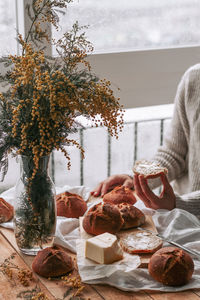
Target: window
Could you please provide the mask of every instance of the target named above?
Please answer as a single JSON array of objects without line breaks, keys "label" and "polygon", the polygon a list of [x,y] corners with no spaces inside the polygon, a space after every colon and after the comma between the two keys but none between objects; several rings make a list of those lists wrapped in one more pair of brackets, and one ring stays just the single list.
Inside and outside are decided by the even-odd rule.
[{"label": "window", "polygon": [[16,31],[17,27],[16,22],[16,12],[15,1],[13,0],[2,0],[4,1],[0,1],[0,53],[1,57],[3,55],[16,54],[17,52]]},{"label": "window", "polygon": [[[94,44],[96,53],[89,58],[95,73],[108,79],[121,90],[119,95],[125,108],[132,108],[144,106],[148,106],[146,109],[148,117],[152,117],[149,105],[159,105],[173,102],[177,85],[183,72],[190,66],[200,61],[200,49],[198,45],[200,40],[200,20],[198,16],[200,9],[200,0],[194,0],[114,0],[74,0],[74,4],[70,2],[66,15],[61,17],[61,25],[59,33],[53,30],[52,35],[57,38],[65,31],[69,30],[74,21],[78,20],[81,25],[90,25],[87,34],[89,40]],[[21,33],[25,32],[28,23],[26,13],[24,21],[24,8],[27,2],[31,4],[32,0],[0,0],[0,56],[16,52],[16,26]],[[14,160],[5,181],[0,185],[0,189],[14,184],[19,171]],[[79,167],[79,152],[77,157],[72,156],[72,171],[74,175],[67,174],[70,184],[74,185],[77,178],[77,171]],[[124,166],[117,166],[113,164],[110,169],[110,173],[125,172]],[[91,173],[83,184],[89,185],[89,183],[96,184],[92,180],[102,180]],[[85,145],[90,140],[94,148],[92,135],[94,131],[87,131],[88,135],[85,134]],[[83,174],[88,170],[89,158],[81,168]],[[102,135],[99,141],[102,146],[107,140],[107,135]],[[131,138],[122,137],[130,144],[133,140],[132,128],[130,129]],[[61,160],[56,165],[60,171],[59,167],[64,168],[63,172],[67,171]],[[118,144],[113,143],[110,150],[120,148]],[[126,145],[122,150],[127,154]],[[59,178],[68,182],[64,176]],[[102,156],[109,157],[104,152]],[[161,113],[157,112],[158,119]],[[109,173],[105,172],[104,177]],[[57,184],[58,178],[55,178]]]},{"label": "window", "polygon": [[[53,29],[52,36],[58,38],[65,31],[70,29],[74,21],[78,20],[81,25],[90,25],[86,33],[90,41],[94,44],[95,50],[93,54],[89,58],[94,72],[101,77],[109,79],[115,86],[120,88],[119,96],[125,108],[132,108],[136,107],[172,103],[175,95],[176,88],[181,76],[188,67],[200,61],[200,47],[198,46],[200,39],[200,19],[197,14],[200,10],[200,0],[130,0],[100,0],[74,0],[74,2],[69,4],[65,15],[61,16],[60,30],[58,32]],[[24,17],[24,9],[27,3],[32,3],[32,0],[2,0],[0,3],[0,9],[1,13],[0,18],[0,55],[5,55],[11,52],[16,54],[16,27],[21,33],[26,32],[28,22],[26,12]],[[15,20],[15,13],[17,16],[17,23]],[[48,49],[50,54],[51,49]]]},{"label": "window", "polygon": [[88,39],[93,43],[96,53],[115,52],[127,51],[139,49],[150,49],[183,46],[190,46],[199,44],[200,40],[200,17],[199,19],[200,4],[199,0],[142,0],[138,1],[136,0],[100,0],[75,0],[74,3],[69,4],[67,12],[61,19],[61,25],[60,32],[53,31],[53,36],[57,38],[64,32],[68,30],[73,23],[78,20],[80,25],[89,25],[87,32]]}]

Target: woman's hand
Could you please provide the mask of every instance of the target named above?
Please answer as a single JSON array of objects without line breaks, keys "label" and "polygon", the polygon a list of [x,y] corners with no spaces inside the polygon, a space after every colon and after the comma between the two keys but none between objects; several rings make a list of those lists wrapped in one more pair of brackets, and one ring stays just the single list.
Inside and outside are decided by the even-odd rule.
[{"label": "woman's hand", "polygon": [[147,180],[143,175],[135,175],[134,178],[134,187],[137,195],[144,203],[146,207],[151,208],[156,210],[159,209],[166,209],[171,210],[176,207],[176,197],[166,175],[163,172],[160,176],[163,185],[163,189],[160,195],[161,196],[156,196],[151,190],[148,185]]},{"label": "woman's hand", "polygon": [[104,195],[115,187],[121,185],[125,186],[126,187],[133,188],[133,178],[128,175],[124,174],[121,174],[117,175],[113,175],[109,177],[105,180],[101,182],[100,183],[90,194],[96,197],[100,196],[103,197]]}]

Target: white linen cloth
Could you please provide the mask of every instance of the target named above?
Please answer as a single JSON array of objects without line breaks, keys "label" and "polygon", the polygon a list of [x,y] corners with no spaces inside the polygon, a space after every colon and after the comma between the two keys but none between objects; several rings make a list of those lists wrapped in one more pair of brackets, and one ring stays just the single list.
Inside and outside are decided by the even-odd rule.
[{"label": "white linen cloth", "polygon": [[[80,240],[79,223],[78,219],[59,217],[57,219],[57,227],[55,237],[55,243],[59,244],[74,252],[77,250],[77,261],[79,272],[83,282],[91,284],[107,284],[126,291],[150,290],[167,291],[173,292],[195,288],[200,288],[200,258],[193,257],[195,268],[191,281],[186,285],[179,287],[170,287],[164,286],[151,278],[147,269],[136,268],[138,264],[137,255],[131,265],[130,263],[131,255],[125,255],[125,259],[120,262],[109,265],[100,265],[86,259],[84,257],[82,250],[83,240]],[[200,220],[190,213],[180,209],[175,209],[171,211],[163,210],[154,211],[150,209],[146,209],[141,201],[137,201],[136,206],[141,209],[147,214],[151,214],[159,234],[160,233],[166,237],[200,253]],[[81,186],[72,187],[68,186],[61,187],[56,189],[57,194],[66,191],[78,193],[87,201],[89,194],[89,189],[85,187]],[[14,188],[13,188],[1,194],[1,195],[5,200],[14,205]],[[13,221],[5,223],[2,223],[1,226],[13,228]],[[164,244],[164,246],[171,246],[168,244]]]},{"label": "white linen cloth", "polygon": [[[66,248],[75,253],[76,253],[76,238],[80,238],[79,229],[79,220],[75,218],[71,218],[59,217],[58,215],[57,219],[56,230],[54,241],[55,244],[58,244]],[[76,193],[82,196],[85,201],[88,199],[90,193],[89,189],[83,186],[76,186],[72,187],[67,185],[66,186],[60,187],[56,187],[56,194],[63,193],[61,192],[67,191],[72,193]],[[0,195],[2,197],[8,202],[14,206],[15,193],[15,189],[14,187],[4,192]],[[11,222],[1,223],[0,226],[13,229],[14,228],[13,223],[13,221],[9,221]]]}]

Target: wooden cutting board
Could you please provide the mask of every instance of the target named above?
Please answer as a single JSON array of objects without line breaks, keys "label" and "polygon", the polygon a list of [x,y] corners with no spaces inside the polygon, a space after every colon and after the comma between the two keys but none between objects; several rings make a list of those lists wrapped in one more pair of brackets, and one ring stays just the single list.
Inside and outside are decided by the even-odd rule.
[{"label": "wooden cutting board", "polygon": [[[149,215],[145,215],[146,219],[145,223],[141,226],[142,228],[150,230],[156,233],[157,233],[157,231],[155,225],[151,216]],[[152,255],[152,254],[139,254],[141,262],[140,266],[138,267],[143,268],[149,267],[147,266]],[[81,217],[79,218],[80,230],[80,234],[81,238],[86,239],[93,237],[84,230],[82,225],[83,217]],[[119,239],[125,235],[126,235],[129,233],[140,231],[141,233],[141,231],[135,228],[131,228],[131,229],[120,231],[117,235]]]},{"label": "wooden cutting board", "polygon": [[[154,223],[152,217],[149,215],[145,215],[146,219],[145,224],[139,227],[150,230],[153,232],[157,233],[157,230]],[[140,266],[141,268],[145,268],[148,267],[148,264],[152,254],[139,254],[141,262]],[[82,225],[82,218],[78,218],[80,219],[80,233],[82,238],[86,239],[92,237],[92,235],[87,234],[83,228]],[[88,203],[93,203],[95,204],[103,201],[102,197],[95,197],[91,195],[90,196],[87,202]],[[125,234],[139,231],[138,229],[134,228],[126,230],[124,230],[119,232],[117,235],[119,238],[124,236]]]}]

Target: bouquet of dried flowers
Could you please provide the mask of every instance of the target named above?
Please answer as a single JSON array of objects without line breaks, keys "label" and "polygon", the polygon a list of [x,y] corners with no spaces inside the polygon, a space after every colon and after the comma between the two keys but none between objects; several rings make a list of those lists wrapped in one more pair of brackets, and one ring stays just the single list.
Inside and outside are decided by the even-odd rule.
[{"label": "bouquet of dried flowers", "polygon": [[[3,57],[0,61],[5,63],[6,72],[0,75],[0,82],[8,88],[0,94],[0,173],[2,181],[8,169],[8,154],[20,155],[23,166],[23,172],[16,186],[15,211],[15,235],[18,246],[24,253],[36,254],[38,250],[51,244],[55,231],[56,220],[55,195],[52,183],[44,169],[49,160],[45,160],[54,149],[61,150],[68,160],[68,164],[70,168],[70,158],[65,146],[74,145],[79,148],[83,155],[83,150],[75,139],[70,139],[69,134],[81,127],[76,118],[81,115],[91,118],[95,126],[103,125],[107,127],[110,134],[117,136],[118,130],[122,128],[123,121],[122,116],[122,108],[112,91],[110,82],[106,80],[101,80],[93,74],[86,56],[93,51],[91,43],[85,37],[84,27],[80,27],[77,22],[72,27],[71,31],[65,33],[62,38],[56,41],[49,39],[48,28],[45,24],[51,24],[58,29],[59,15],[59,10],[65,9],[72,0],[32,0],[31,6],[27,4],[26,8],[30,21],[30,27],[24,39],[19,33],[18,38],[22,54]],[[51,42],[56,48],[58,57],[47,56],[44,46]]]},{"label": "bouquet of dried flowers", "polygon": [[[121,129],[123,123],[121,106],[113,94],[110,82],[106,80],[101,80],[93,74],[86,58],[93,49],[91,44],[85,37],[84,27],[80,27],[76,21],[71,30],[65,33],[62,38],[56,41],[50,38],[44,24],[48,22],[57,28],[59,23],[59,10],[65,9],[72,0],[33,0],[31,5],[26,6],[30,22],[30,27],[25,38],[18,34],[18,38],[21,48],[21,54],[2,58],[0,62],[4,62],[7,69],[6,73],[0,75],[0,82],[7,85],[7,91],[0,93],[0,170],[3,179],[8,167],[8,153],[32,156],[34,163],[34,169],[31,176],[32,180],[37,171],[40,158],[51,153],[53,149],[61,150],[68,160],[68,164],[70,167],[70,158],[65,146],[72,144],[80,148],[76,140],[69,138],[69,134],[77,129],[78,124],[76,118],[80,115],[89,116],[96,126],[103,125],[107,127],[110,134],[117,136],[117,131]],[[52,57],[45,55],[44,43],[53,43],[58,53],[58,57]]]}]

